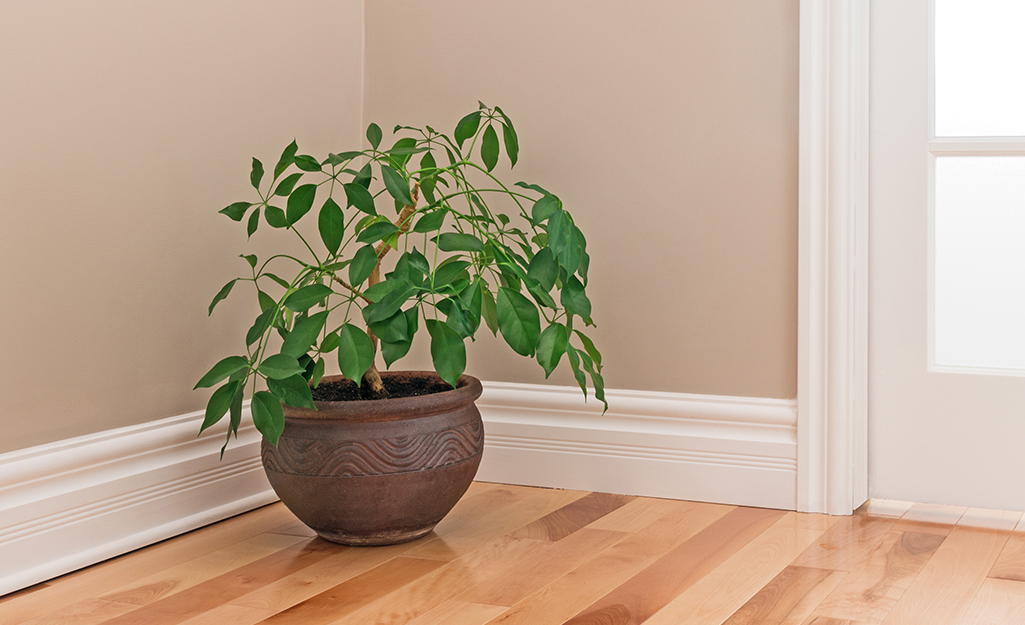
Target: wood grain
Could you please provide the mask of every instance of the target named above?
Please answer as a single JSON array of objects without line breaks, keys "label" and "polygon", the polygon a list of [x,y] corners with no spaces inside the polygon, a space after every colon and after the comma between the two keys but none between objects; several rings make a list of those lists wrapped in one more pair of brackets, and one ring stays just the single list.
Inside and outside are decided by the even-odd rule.
[{"label": "wood grain", "polygon": [[853,513],[875,516],[886,516],[899,518],[905,514],[913,504],[912,502],[894,500],[874,499],[869,499]]},{"label": "wood grain", "polygon": [[558,541],[570,535],[579,529],[632,501],[634,497],[602,493],[591,493],[549,514],[526,525],[510,534],[512,537],[554,541]]},{"label": "wood grain", "polygon": [[693,503],[682,511],[663,516],[521,601],[490,623],[506,625],[559,625],[644,569],[653,562],[731,511],[733,507]]},{"label": "wood grain", "polygon": [[[651,617],[644,625],[719,625],[734,613],[809,546],[817,541],[822,535],[821,531],[793,527],[785,516],[722,564]],[[823,597],[833,586],[825,586]]]},{"label": "wood grain", "polygon": [[1025,534],[1018,532],[1011,535],[994,565],[989,573],[989,577],[1016,581],[1025,582]]},{"label": "wood grain", "polygon": [[816,568],[789,566],[782,571],[729,618],[722,625],[798,625],[809,616],[826,592],[833,588],[843,575],[839,572]]},{"label": "wood grain", "polygon": [[959,625],[1025,625],[1025,582],[995,579],[987,579],[983,583]]},{"label": "wood grain", "polygon": [[595,623],[606,623],[618,625],[635,625],[643,622],[685,590],[709,573],[774,523],[785,515],[783,511],[752,508],[737,508],[724,516],[591,605],[569,620],[566,625],[581,625]]},{"label": "wood grain", "polygon": [[891,530],[863,559],[813,613],[817,615],[849,620],[880,621],[887,615],[944,540],[943,535],[905,532]]},{"label": "wood grain", "polygon": [[965,613],[1007,541],[1012,525],[1005,530],[983,529],[967,526],[955,526],[895,605],[883,622],[887,625],[955,625]]},{"label": "wood grain", "polygon": [[444,562],[399,556],[278,613],[263,622],[275,625],[322,625],[346,616],[386,594],[411,582],[442,566]]},{"label": "wood grain", "polygon": [[510,567],[468,589],[459,596],[459,600],[501,606],[511,606],[548,584],[569,572],[626,537],[627,533],[584,528],[558,542],[541,544],[536,552],[525,557]]},{"label": "wood grain", "polygon": [[850,571],[860,560],[866,552],[872,549],[895,524],[897,520],[893,518],[856,515],[848,517],[841,517],[830,529],[825,532],[817,543],[811,546],[792,563],[796,566],[802,566],[844,571]]},{"label": "wood grain", "polygon": [[504,611],[505,607],[453,600],[443,604],[410,622],[408,625],[483,625]]}]

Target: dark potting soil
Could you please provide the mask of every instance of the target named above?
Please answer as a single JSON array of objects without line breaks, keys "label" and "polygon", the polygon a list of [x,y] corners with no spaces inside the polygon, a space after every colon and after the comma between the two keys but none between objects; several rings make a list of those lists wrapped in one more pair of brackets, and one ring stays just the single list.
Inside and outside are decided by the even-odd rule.
[{"label": "dark potting soil", "polygon": [[453,387],[446,383],[429,379],[404,378],[400,379],[384,379],[383,382],[388,396],[382,397],[362,389],[350,380],[342,380],[322,383],[319,387],[311,389],[314,401],[351,401],[420,396],[452,390]]}]

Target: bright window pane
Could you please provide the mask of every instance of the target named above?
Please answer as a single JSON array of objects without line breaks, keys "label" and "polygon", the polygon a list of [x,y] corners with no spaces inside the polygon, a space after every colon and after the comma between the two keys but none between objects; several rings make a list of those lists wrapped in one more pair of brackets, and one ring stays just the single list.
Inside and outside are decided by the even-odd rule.
[{"label": "bright window pane", "polygon": [[936,160],[934,267],[934,357],[937,365],[1025,369],[1025,157],[979,157],[941,157]]},{"label": "bright window pane", "polygon": [[940,136],[1025,136],[1025,22],[1025,0],[935,0],[935,135]]}]

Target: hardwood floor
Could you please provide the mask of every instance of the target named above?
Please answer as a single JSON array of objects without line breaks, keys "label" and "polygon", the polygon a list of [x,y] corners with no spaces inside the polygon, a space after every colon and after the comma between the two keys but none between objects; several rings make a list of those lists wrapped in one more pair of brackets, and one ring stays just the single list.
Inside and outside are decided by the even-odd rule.
[{"label": "hardwood floor", "polygon": [[278,503],[0,598],[0,625],[249,625],[257,623],[308,625],[565,625],[708,625],[1025,624],[1025,522],[1019,513],[874,501],[851,517],[832,517],[753,508],[483,483],[475,483],[453,512],[427,537],[409,544],[377,548],[347,548],[320,540]]}]

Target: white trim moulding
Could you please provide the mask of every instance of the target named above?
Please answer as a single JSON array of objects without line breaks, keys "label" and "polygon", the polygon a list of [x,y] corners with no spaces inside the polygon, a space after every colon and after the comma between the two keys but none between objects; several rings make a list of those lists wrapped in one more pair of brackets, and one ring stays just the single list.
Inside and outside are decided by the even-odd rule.
[{"label": "white trim moulding", "polygon": [[867,499],[867,371],[869,84],[869,0],[800,0],[799,289],[797,510],[848,515]]},{"label": "white trim moulding", "polygon": [[485,382],[483,396],[476,402],[485,423],[485,452],[477,480],[789,509],[796,506],[796,403],[791,400],[744,398],[640,391],[606,390],[610,410],[602,415],[601,406],[593,397],[585,403],[579,388],[493,382]]},{"label": "white trim moulding", "polygon": [[278,500],[268,484],[259,459],[261,437],[249,419],[247,405],[237,440],[233,439],[222,460],[218,459],[227,429],[225,422],[196,438],[204,413],[198,412],[134,426],[125,427],[0,455],[0,596],[34,584]]}]

